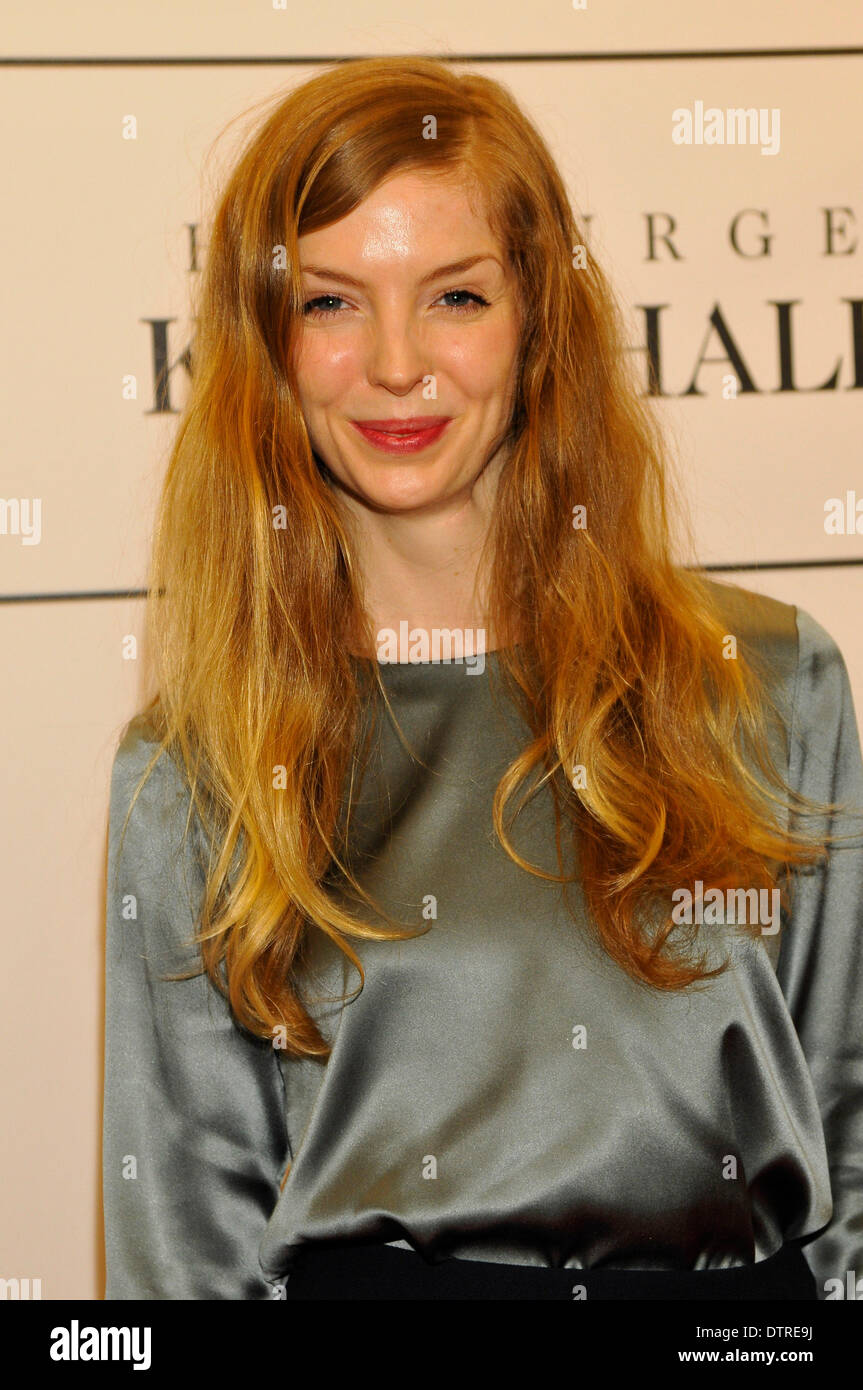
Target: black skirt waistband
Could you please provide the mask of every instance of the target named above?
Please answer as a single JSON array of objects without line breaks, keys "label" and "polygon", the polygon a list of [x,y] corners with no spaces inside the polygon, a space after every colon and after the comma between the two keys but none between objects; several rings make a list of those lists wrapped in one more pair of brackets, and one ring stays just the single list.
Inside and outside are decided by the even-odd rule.
[{"label": "black skirt waistband", "polygon": [[683,1300],[817,1300],[817,1289],[813,1275],[800,1246],[790,1242],[766,1260],[729,1268],[694,1271],[619,1269],[562,1269],[451,1258],[432,1264],[413,1250],[382,1244],[311,1244],[298,1248],[296,1262],[287,1279],[285,1293],[288,1300],[450,1299]]}]

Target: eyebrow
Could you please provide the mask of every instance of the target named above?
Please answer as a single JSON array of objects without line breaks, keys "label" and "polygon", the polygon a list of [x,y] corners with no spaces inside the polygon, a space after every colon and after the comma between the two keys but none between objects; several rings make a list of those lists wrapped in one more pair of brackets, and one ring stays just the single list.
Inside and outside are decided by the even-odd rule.
[{"label": "eyebrow", "polygon": [[[477,255],[439,267],[422,277],[419,283],[425,285],[442,278],[463,273],[484,260],[493,260],[503,269],[502,263],[497,257],[489,253]],[[301,266],[300,271],[361,289],[367,288],[366,283],[345,273],[323,267]]]}]

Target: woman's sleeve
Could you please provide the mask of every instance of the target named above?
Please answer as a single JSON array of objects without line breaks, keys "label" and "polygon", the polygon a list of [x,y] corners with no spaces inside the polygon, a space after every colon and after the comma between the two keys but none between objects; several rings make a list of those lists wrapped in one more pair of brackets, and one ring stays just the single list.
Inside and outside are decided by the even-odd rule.
[{"label": "woman's sleeve", "polygon": [[798,661],[789,755],[791,785],[817,800],[849,802],[858,811],[798,819],[801,828],[856,834],[845,846],[831,846],[827,864],[793,874],[793,899],[779,954],[777,974],[810,1070],[822,1120],[832,1188],[833,1214],[828,1226],[802,1247],[816,1279],[819,1299],[837,1295],[833,1279],[846,1286],[847,1271],[863,1279],[863,836],[863,765],[855,710],[845,661],[834,639],[809,613],[797,607]]},{"label": "woman's sleeve", "polygon": [[103,1137],[103,1192],[106,1242],[107,1300],[266,1299],[280,1294],[261,1272],[258,1246],[279,1194],[280,1181],[288,1159],[282,1072],[273,1046],[243,1033],[232,1023],[227,1003],[204,973],[183,982],[164,981],[159,974],[186,968],[197,957],[186,941],[195,929],[204,883],[193,819],[185,844],[182,839],[191,796],[174,763],[164,754],[145,784],[131,813],[121,853],[120,832],[135,788],[156,745],[136,719],[123,739],[114,761],[110,798],[106,954],[106,1040]]}]

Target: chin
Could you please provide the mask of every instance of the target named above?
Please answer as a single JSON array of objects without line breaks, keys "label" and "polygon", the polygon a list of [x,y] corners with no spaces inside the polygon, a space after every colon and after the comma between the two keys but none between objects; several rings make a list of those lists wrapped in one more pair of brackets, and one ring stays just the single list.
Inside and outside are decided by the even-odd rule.
[{"label": "chin", "polygon": [[348,485],[354,497],[365,505],[392,512],[406,512],[433,505],[450,495],[449,479],[433,480],[427,475],[406,477],[407,465],[397,460],[394,465],[385,466],[372,477],[355,476],[349,480]]},{"label": "chin", "polygon": [[361,502],[378,510],[395,514],[405,514],[435,505],[442,500],[444,495],[437,491],[431,492],[425,491],[413,493],[370,492],[357,493]]}]

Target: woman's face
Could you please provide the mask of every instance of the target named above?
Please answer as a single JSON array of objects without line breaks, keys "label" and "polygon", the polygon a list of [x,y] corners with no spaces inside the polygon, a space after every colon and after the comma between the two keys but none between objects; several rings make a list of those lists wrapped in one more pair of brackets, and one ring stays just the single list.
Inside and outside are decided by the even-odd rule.
[{"label": "woman's face", "polygon": [[[348,494],[365,507],[394,514],[433,510],[442,504],[466,500],[483,466],[496,456],[501,463],[516,377],[520,321],[515,278],[484,216],[473,211],[466,192],[448,177],[422,170],[392,176],[343,220],[299,238],[305,310],[295,356],[300,403],[313,448]],[[442,430],[404,436],[406,420],[413,426],[446,421]],[[381,432],[369,434],[357,426],[372,421]],[[453,264],[468,261],[471,266],[453,270]]]}]

